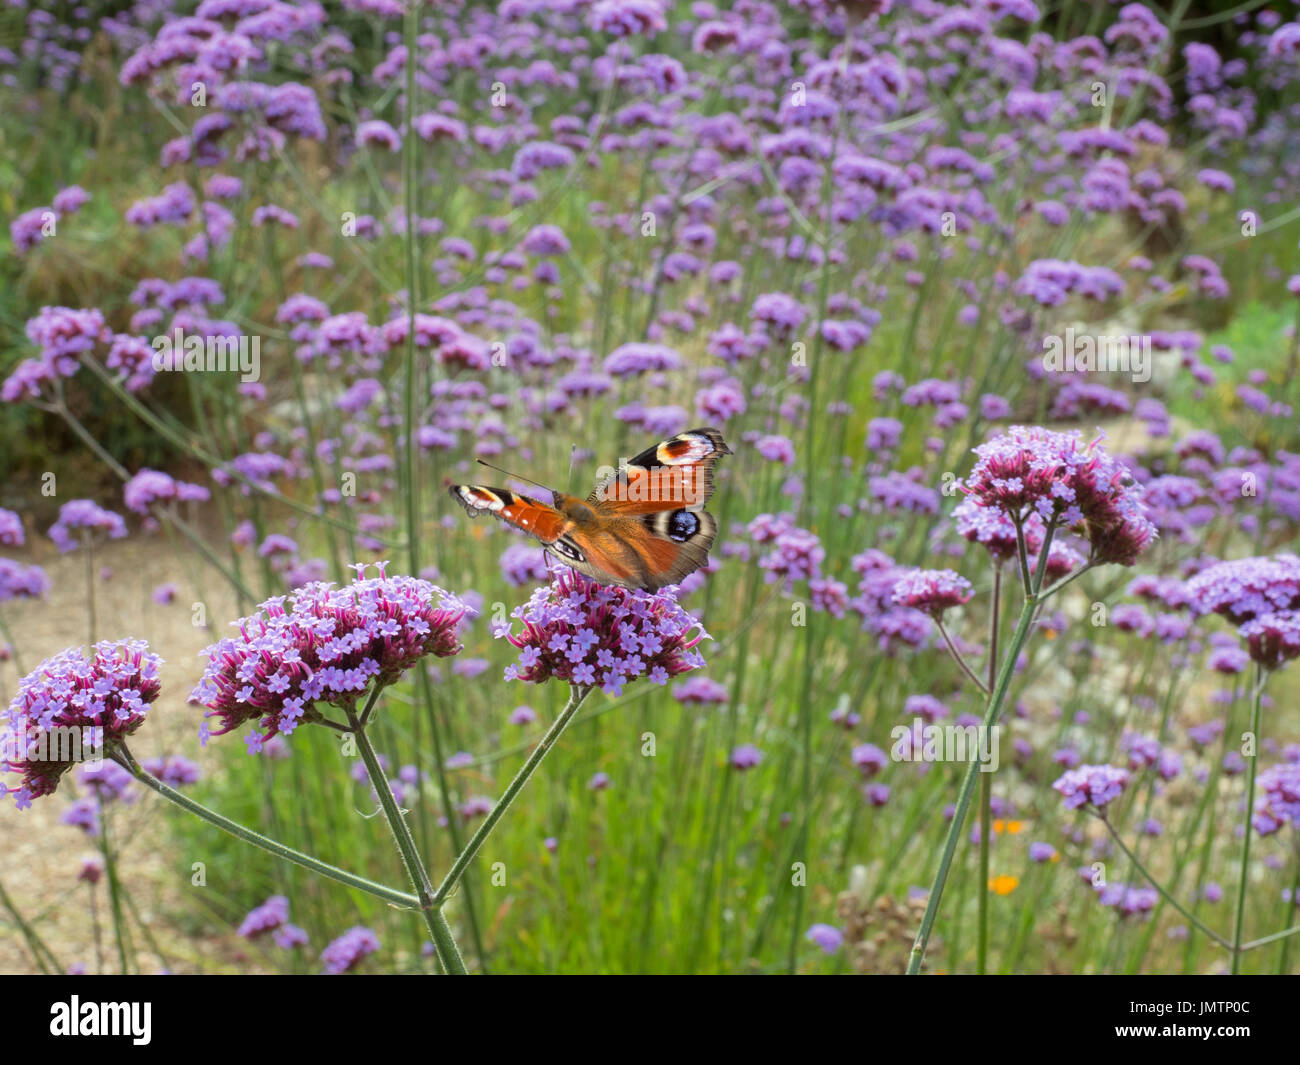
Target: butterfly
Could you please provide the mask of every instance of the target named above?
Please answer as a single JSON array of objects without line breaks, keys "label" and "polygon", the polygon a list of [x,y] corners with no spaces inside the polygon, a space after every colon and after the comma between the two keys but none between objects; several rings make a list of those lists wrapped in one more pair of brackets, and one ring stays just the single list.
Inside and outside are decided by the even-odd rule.
[{"label": "butterfly", "polygon": [[699,428],[678,434],[649,448],[602,478],[585,500],[539,485],[553,494],[553,506],[507,489],[474,485],[450,485],[450,495],[474,517],[485,512],[533,536],[558,560],[597,582],[653,591],[679,581],[706,563],[718,522],[704,508],[713,492],[713,470],[720,456],[733,453],[716,428]]}]

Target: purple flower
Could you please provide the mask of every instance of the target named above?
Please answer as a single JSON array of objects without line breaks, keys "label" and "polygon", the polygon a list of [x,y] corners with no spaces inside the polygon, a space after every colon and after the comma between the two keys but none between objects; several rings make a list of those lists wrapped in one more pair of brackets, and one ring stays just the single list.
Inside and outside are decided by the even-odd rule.
[{"label": "purple flower", "polygon": [[48,530],[48,534],[61,552],[67,552],[81,546],[81,538],[73,536],[74,530],[85,530],[90,534],[103,531],[112,539],[125,538],[127,530],[124,521],[120,515],[102,508],[89,499],[81,499],[62,504],[57,522]]},{"label": "purple flower", "polygon": [[907,572],[895,583],[892,598],[895,604],[923,611],[935,617],[940,617],[947,609],[966,604],[974,594],[973,586],[967,580],[951,570],[926,570],[918,569]]},{"label": "purple flower", "polygon": [[356,130],[356,139],[358,144],[380,147],[391,152],[398,152],[401,148],[401,137],[389,123],[381,120],[370,120],[359,124]]},{"label": "purple flower", "polygon": [[1288,553],[1271,557],[1253,557],[1217,563],[1202,570],[1185,583],[1189,604],[1195,614],[1217,613],[1238,626],[1261,616],[1293,612],[1300,608],[1300,557]]},{"label": "purple flower", "polygon": [[211,731],[204,722],[204,736],[224,734],[247,722],[258,722],[261,740],[292,731],[301,723],[320,720],[319,703],[345,708],[353,706],[372,683],[388,686],[426,655],[449,657],[463,649],[455,629],[470,610],[466,603],[424,580],[403,576],[388,577],[381,562],[377,578],[363,579],[365,565],[357,565],[358,577],[342,589],[324,581],[308,584],[292,593],[292,609],[286,612],[284,595],[262,603],[258,613],[236,623],[240,633],[205,649],[209,665],[189,700],[209,709],[204,718],[217,718],[220,728]]},{"label": "purple flower", "polygon": [[506,583],[511,585],[532,584],[536,581],[545,580],[551,575],[546,565],[546,550],[526,544],[512,544],[500,554],[500,571],[506,579]]},{"label": "purple flower", "polygon": [[1131,565],[1156,537],[1155,527],[1146,516],[1138,487],[1125,468],[1100,448],[1098,439],[1086,445],[1078,434],[1056,432],[1039,427],[1014,427],[975,449],[978,459],[965,488],[978,505],[999,510],[1014,521],[1025,522],[1034,512],[1044,521],[1074,529],[1090,541],[1092,562]]},{"label": "purple flower", "polygon": [[618,37],[638,35],[650,35],[668,28],[661,0],[596,0],[588,12],[587,21],[591,29]]},{"label": "purple flower", "polygon": [[867,743],[855,746],[851,753],[851,760],[854,766],[868,779],[875,775],[887,765],[889,760],[885,752],[874,744]]},{"label": "purple flower", "polygon": [[1031,842],[1028,849],[1028,855],[1031,861],[1037,863],[1041,863],[1050,861],[1056,856],[1057,852],[1055,848],[1050,844],[1043,842]]},{"label": "purple flower", "polygon": [[367,957],[380,949],[380,941],[373,931],[361,926],[355,926],[332,941],[322,950],[321,959],[328,974],[336,975],[348,972],[359,964]]},{"label": "purple flower", "polygon": [[197,763],[180,756],[169,756],[144,760],[142,766],[149,773],[173,787],[187,786],[198,782],[200,775],[200,769]]},{"label": "purple flower", "polygon": [[658,344],[633,342],[617,347],[604,361],[603,370],[612,376],[626,378],[650,372],[677,370],[682,364],[681,356],[671,348]]},{"label": "purple flower", "polygon": [[0,508],[0,545],[9,546],[22,546],[25,538],[21,518],[14,512]]},{"label": "purple flower", "polygon": [[464,820],[469,821],[477,817],[486,816],[493,808],[495,804],[491,798],[484,796],[471,796],[460,805],[458,810]]},{"label": "purple flower", "polygon": [[11,240],[15,250],[20,256],[42,242],[47,234],[47,227],[52,234],[58,220],[59,212],[47,206],[31,209],[16,216],[10,223]]},{"label": "purple flower", "polygon": [[1278,669],[1287,662],[1300,656],[1300,615],[1288,613],[1261,615],[1247,622],[1238,629],[1239,633],[1246,642],[1251,659],[1269,670]]},{"label": "purple flower", "polygon": [[752,744],[744,744],[733,749],[729,757],[729,763],[732,768],[743,771],[757,767],[763,760],[763,753],[758,747]]},{"label": "purple flower", "polygon": [[537,721],[537,714],[530,706],[522,705],[515,708],[509,717],[509,721],[512,725],[521,726],[533,724]]},{"label": "purple flower", "polygon": [[1089,803],[1099,809],[1120,796],[1129,782],[1131,776],[1127,770],[1109,765],[1083,765],[1064,773],[1052,786],[1064,797],[1066,808],[1075,809]]},{"label": "purple flower", "polygon": [[133,803],[137,796],[134,786],[134,777],[125,769],[114,761],[103,760],[95,764],[84,765],[78,770],[77,781],[80,786],[85,787],[102,805],[114,802]]},{"label": "purple flower", "polygon": [[38,598],[45,595],[50,585],[49,579],[42,568],[36,565],[26,566],[10,559],[0,558],[0,603],[13,599]]},{"label": "purple flower", "polygon": [[729,696],[726,686],[707,676],[694,676],[679,684],[673,688],[673,697],[685,705],[722,705],[728,702]]},{"label": "purple flower", "polygon": [[1253,813],[1252,822],[1256,830],[1262,835],[1274,834],[1285,824],[1300,825],[1300,762],[1283,762],[1262,771],[1259,775],[1257,783],[1258,792]]},{"label": "purple flower", "polygon": [[831,925],[822,923],[816,923],[809,928],[805,938],[814,943],[826,954],[834,954],[839,950],[844,938],[840,930]]},{"label": "purple flower", "polygon": [[185,501],[189,500],[206,501],[211,497],[208,489],[198,485],[178,481],[164,473],[149,469],[142,469],[127,482],[124,488],[125,503],[128,509],[139,514],[147,514],[154,503],[172,500]]},{"label": "purple flower", "polygon": [[765,325],[778,337],[784,339],[790,337],[802,324],[807,316],[807,311],[797,300],[783,293],[769,293],[758,296],[752,305],[751,314],[755,320]]},{"label": "purple flower", "polygon": [[237,930],[237,934],[246,939],[252,940],[280,928],[289,921],[289,900],[285,896],[277,895],[269,898],[264,903],[250,911]]},{"label": "purple flower", "polygon": [[695,648],[708,635],[697,620],[681,608],[670,591],[653,593],[599,584],[569,570],[537,590],[526,604],[511,614],[523,624],[518,635],[506,628],[494,633],[520,650],[519,663],[507,668],[506,679],[520,679],[534,684],[554,679],[584,686],[598,684],[609,694],[619,694],[626,683],[644,676],[661,685],[671,677],[705,666],[703,657]]},{"label": "purple flower", "polygon": [[[5,789],[17,793],[19,808],[26,808],[34,798],[53,793],[86,744],[108,754],[143,723],[148,705],[156,699],[161,688],[157,671],[162,659],[149,652],[144,641],[126,640],[96,643],[89,658],[77,647],[51,657],[23,679],[8,709],[6,727],[0,733],[0,769],[22,773],[21,784]],[[63,730],[75,730],[82,744],[62,742]]]}]

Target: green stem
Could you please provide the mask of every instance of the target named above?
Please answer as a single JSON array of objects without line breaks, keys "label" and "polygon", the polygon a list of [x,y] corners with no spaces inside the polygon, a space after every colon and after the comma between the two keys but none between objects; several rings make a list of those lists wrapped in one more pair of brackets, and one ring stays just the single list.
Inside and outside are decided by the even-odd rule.
[{"label": "green stem", "polygon": [[1247,770],[1247,800],[1245,813],[1244,840],[1239,878],[1233,941],[1231,975],[1239,975],[1242,949],[1248,869],[1252,838],[1253,816],[1259,750],[1261,706],[1265,677],[1263,666],[1257,663],[1255,681],[1252,695],[1251,736],[1253,747]]},{"label": "green stem", "polygon": [[1183,916],[1205,935],[1222,946],[1230,946],[1227,940],[1213,931],[1176,900],[1148,871],[1126,845],[1103,812],[1094,814],[1101,820],[1118,846],[1129,859],[1134,869],[1156,889],[1159,894]]},{"label": "green stem", "polygon": [[[931,886],[923,919],[911,952],[907,974],[914,975],[919,973],[936,918],[954,854],[970,804],[980,763],[973,757],[967,769],[944,847],[938,871]],[[986,732],[996,724],[1010,687],[1018,657],[1028,637],[1038,600],[1031,596],[1027,596],[1001,666],[996,685],[989,699],[982,726]]]},{"label": "green stem", "polygon": [[401,909],[414,909],[419,907],[419,899],[414,895],[396,890],[333,866],[262,835],[213,811],[171,787],[144,770],[123,744],[110,755],[138,781],[179,806],[210,824],[277,857],[291,862],[344,885],[365,892]]},{"label": "green stem", "polygon": [[980,833],[979,850],[979,879],[976,887],[978,899],[977,975],[985,975],[987,962],[989,881],[991,814],[991,773],[984,773],[981,777]]},{"label": "green stem", "polygon": [[[419,907],[439,957],[447,972],[454,975],[468,974],[463,960],[438,903],[434,899],[432,884],[415,842],[374,748],[354,707],[348,707],[347,712],[360,753],[409,877],[417,892]],[[377,685],[370,697],[364,712],[367,718],[383,688]]]},{"label": "green stem", "polygon": [[469,841],[433,895],[434,904],[440,906],[448,897],[492,831],[576,714],[583,702],[593,689],[574,685],[568,702]]},{"label": "green stem", "polygon": [[54,956],[31,924],[22,914],[15,905],[4,886],[0,882],[0,904],[19,928],[38,967],[46,975],[60,974],[64,972],[63,967]]},{"label": "green stem", "polygon": [[122,902],[122,889],[117,873],[116,863],[110,840],[107,813],[102,798],[98,800],[99,844],[105,867],[121,975],[130,974],[125,940],[126,930]]},{"label": "green stem", "polygon": [[[989,865],[991,842],[991,774],[985,774],[981,781],[980,867],[977,950],[977,974],[984,975],[987,970],[988,920],[989,906]],[[995,563],[988,658],[988,682],[982,689],[987,693],[995,682],[995,673],[998,656],[999,625],[1002,569],[1000,562]]]}]

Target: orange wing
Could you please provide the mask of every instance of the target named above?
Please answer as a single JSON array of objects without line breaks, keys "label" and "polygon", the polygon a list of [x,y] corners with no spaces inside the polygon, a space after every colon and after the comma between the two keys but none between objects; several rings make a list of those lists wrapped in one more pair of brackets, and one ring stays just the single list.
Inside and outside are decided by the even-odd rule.
[{"label": "orange wing", "polygon": [[558,540],[572,524],[561,512],[549,505],[506,489],[472,485],[451,485],[449,490],[452,497],[474,517],[481,513],[487,513],[536,537],[545,544]]},{"label": "orange wing", "polygon": [[683,508],[701,511],[713,493],[713,471],[719,457],[732,453],[718,429],[698,428],[677,435],[645,450],[598,484],[588,498],[588,502],[617,515],[649,514]]}]

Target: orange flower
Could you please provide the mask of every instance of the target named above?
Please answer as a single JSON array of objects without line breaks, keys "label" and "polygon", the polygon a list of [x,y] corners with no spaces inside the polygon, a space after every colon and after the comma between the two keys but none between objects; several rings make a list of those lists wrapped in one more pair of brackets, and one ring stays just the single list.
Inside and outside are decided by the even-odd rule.
[{"label": "orange flower", "polygon": [[988,888],[996,894],[1002,896],[1009,895],[1018,885],[1020,881],[1018,877],[1010,875],[1000,875],[989,879],[988,884]]}]

